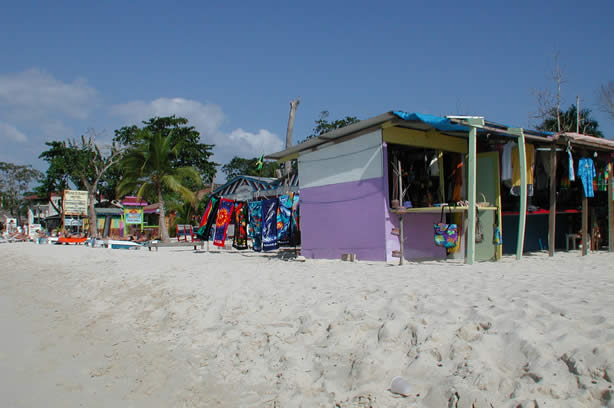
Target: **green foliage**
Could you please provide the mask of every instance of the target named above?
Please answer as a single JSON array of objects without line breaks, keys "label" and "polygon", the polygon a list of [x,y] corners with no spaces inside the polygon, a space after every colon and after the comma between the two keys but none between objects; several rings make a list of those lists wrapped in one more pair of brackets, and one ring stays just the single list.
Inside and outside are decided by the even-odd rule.
[{"label": "green foliage", "polygon": [[186,186],[188,180],[193,185],[202,185],[199,173],[194,167],[176,167],[177,157],[183,153],[179,144],[175,143],[171,131],[167,136],[160,132],[153,133],[148,130],[139,130],[135,135],[138,141],[133,148],[127,151],[120,163],[123,173],[123,178],[118,187],[118,192],[120,196],[136,191],[137,197],[144,197],[152,201],[157,201],[160,205],[160,233],[163,241],[168,241],[168,233],[165,220],[165,200],[163,196],[164,191],[174,192],[182,197],[184,201],[194,203],[195,199],[194,193]]},{"label": "green foliage", "polygon": [[231,161],[222,167],[222,171],[226,176],[227,180],[230,180],[235,177],[240,175],[244,175],[262,177],[276,177],[275,170],[281,168],[277,162],[261,162],[261,169],[259,169],[259,158],[246,159],[235,156]]},{"label": "green foliage", "polygon": [[[148,131],[152,134],[160,134],[162,137],[171,136],[170,143],[172,149],[176,149],[177,153],[171,159],[171,167],[177,168],[184,167],[194,167],[202,180],[211,180],[216,171],[215,167],[217,164],[211,161],[213,144],[205,144],[200,142],[200,133],[192,126],[188,126],[188,119],[172,116],[167,117],[155,117],[143,122],[144,127],[140,128],[136,126],[127,126],[115,131],[115,136],[113,140],[129,149],[136,148],[143,143],[147,143],[144,138]],[[191,188],[196,189],[198,186],[192,184]],[[189,184],[189,179],[185,181]]]},{"label": "green foliage", "polygon": [[341,119],[330,121],[328,119],[329,115],[329,111],[323,110],[320,114],[319,118],[315,122],[315,126],[313,129],[312,134],[302,141],[298,143],[301,143],[310,139],[340,128],[356,123],[360,121],[357,117],[353,116],[347,116]]},{"label": "green foliage", "polygon": [[[598,122],[591,117],[591,109],[580,109],[580,123],[579,130],[581,134],[591,135],[597,137],[604,137],[603,134],[599,128]],[[568,110],[560,112],[561,132],[576,132],[577,116],[577,108],[575,104],[572,104]],[[547,110],[547,115],[544,119],[541,124],[537,126],[538,130],[557,132],[557,117],[556,106]]]},{"label": "green foliage", "polygon": [[[37,190],[39,194],[47,196],[52,192],[60,192],[65,189],[72,188],[83,190],[95,189],[99,191],[111,200],[115,196],[105,194],[113,191],[113,178],[109,176],[111,169],[121,153],[114,144],[109,152],[102,152],[96,143],[93,136],[86,137],[82,135],[80,143],[76,141],[53,141],[44,143],[50,148],[42,153],[39,157],[48,162],[49,166],[41,183]],[[112,170],[119,172],[117,168]]]},{"label": "green foliage", "polygon": [[12,163],[0,162],[0,203],[1,207],[7,209],[11,215],[19,215],[24,212],[21,211],[25,203],[23,199],[24,194],[28,191],[31,183],[39,181],[43,176],[41,172],[33,168],[29,165],[17,165]]}]

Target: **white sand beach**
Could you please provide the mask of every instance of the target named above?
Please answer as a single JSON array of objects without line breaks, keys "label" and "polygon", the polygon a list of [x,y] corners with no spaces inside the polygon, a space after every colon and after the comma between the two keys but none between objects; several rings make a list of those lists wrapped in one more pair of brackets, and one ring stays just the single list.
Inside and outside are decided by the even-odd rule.
[{"label": "white sand beach", "polygon": [[[164,248],[157,252],[16,243],[1,245],[0,294],[0,407],[464,407],[614,407],[614,255],[603,252],[582,257],[576,252],[526,256],[520,263],[509,257],[498,263],[482,263],[472,266],[441,262],[410,263],[401,267],[381,263],[328,261],[299,262],[250,252],[206,253],[185,248]],[[407,398],[389,392],[391,378],[402,375],[412,388]]]}]

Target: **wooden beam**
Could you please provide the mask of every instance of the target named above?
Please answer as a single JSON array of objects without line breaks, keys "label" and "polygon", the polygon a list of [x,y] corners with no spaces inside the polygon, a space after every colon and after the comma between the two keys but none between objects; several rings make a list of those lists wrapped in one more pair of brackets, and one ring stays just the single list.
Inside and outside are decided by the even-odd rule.
[{"label": "wooden beam", "polygon": [[588,253],[588,201],[587,197],[583,194],[582,201],[582,229],[581,233],[582,239],[582,256],[586,256]]},{"label": "wooden beam", "polygon": [[400,256],[399,265],[403,265],[404,263],[404,225],[403,214],[399,214],[399,234],[400,252]]},{"label": "wooden beam", "polygon": [[440,202],[446,202],[445,192],[444,167],[443,151],[438,151],[437,154],[438,165],[439,171],[439,188],[441,200]]},{"label": "wooden beam", "polygon": [[431,130],[427,132],[417,130],[398,127],[391,127],[382,129],[383,139],[384,142],[409,146],[427,148],[438,150],[442,150],[460,153],[467,153],[467,145],[464,139],[451,136],[445,135],[435,130]]},{"label": "wooden beam", "polygon": [[468,150],[469,154],[468,161],[468,198],[469,204],[468,208],[467,243],[465,263],[472,265],[475,261],[475,231],[476,209],[476,173],[477,145],[476,141],[477,137],[477,128],[472,126],[469,128]]},{"label": "wooden beam", "polygon": [[508,129],[510,133],[517,135],[518,139],[517,141],[519,158],[520,174],[520,203],[519,226],[517,244],[516,259],[520,260],[522,257],[524,245],[526,227],[527,207],[527,178],[526,155],[524,132],[522,128],[512,128]]},{"label": "wooden beam", "polygon": [[609,177],[607,181],[608,183],[607,199],[608,207],[608,248],[609,252],[614,252],[614,177],[613,173],[614,167],[611,161],[608,165],[608,173]]},{"label": "wooden beam", "polygon": [[556,176],[557,166],[556,145],[552,143],[550,154],[550,174],[549,197],[549,231],[548,240],[549,256],[554,256],[555,249],[556,225]]}]

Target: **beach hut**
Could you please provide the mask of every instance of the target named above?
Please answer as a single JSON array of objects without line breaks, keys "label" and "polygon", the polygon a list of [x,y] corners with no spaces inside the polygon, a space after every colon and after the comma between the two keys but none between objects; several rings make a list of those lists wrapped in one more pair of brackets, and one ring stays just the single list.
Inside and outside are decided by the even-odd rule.
[{"label": "beach hut", "polygon": [[273,189],[272,184],[276,179],[272,178],[251,176],[243,175],[239,175],[229,180],[224,184],[213,190],[213,195],[222,197],[233,200],[250,200],[254,198],[256,194],[263,191],[267,191]]},{"label": "beach hut", "polygon": [[[282,161],[297,160],[300,183],[302,227],[302,254],[309,258],[339,258],[346,253],[355,254],[358,259],[388,261],[398,257],[411,260],[462,258],[470,264],[478,260],[497,260],[503,251],[496,236],[504,230],[506,238],[514,236],[516,258],[520,258],[524,251],[527,209],[532,168],[527,168],[527,148],[532,155],[535,146],[544,146],[550,149],[559,139],[551,133],[514,128],[486,120],[482,117],[436,116],[396,111],[391,111],[308,140],[283,151],[271,154],[266,158]],[[510,142],[517,144],[513,156],[517,173],[514,181],[517,195],[506,198],[517,207],[516,223],[506,231],[502,224],[502,213],[500,148]],[[448,222],[459,224],[459,240],[454,248],[446,249],[434,244],[434,225],[442,221],[442,207]]]}]

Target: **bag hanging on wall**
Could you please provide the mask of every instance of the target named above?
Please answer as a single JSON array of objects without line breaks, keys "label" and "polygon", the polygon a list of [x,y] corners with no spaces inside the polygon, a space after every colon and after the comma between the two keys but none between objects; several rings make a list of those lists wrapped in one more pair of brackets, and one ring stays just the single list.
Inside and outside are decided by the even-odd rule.
[{"label": "bag hanging on wall", "polygon": [[436,246],[447,248],[452,248],[456,246],[458,241],[458,228],[457,224],[448,224],[443,222],[444,213],[445,211],[445,206],[444,206],[441,213],[440,222],[434,225],[434,242]]}]

